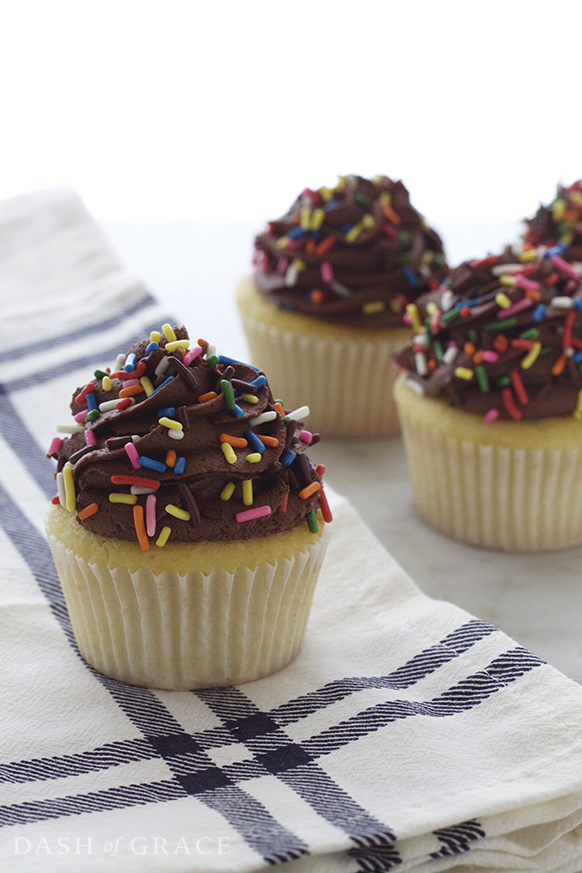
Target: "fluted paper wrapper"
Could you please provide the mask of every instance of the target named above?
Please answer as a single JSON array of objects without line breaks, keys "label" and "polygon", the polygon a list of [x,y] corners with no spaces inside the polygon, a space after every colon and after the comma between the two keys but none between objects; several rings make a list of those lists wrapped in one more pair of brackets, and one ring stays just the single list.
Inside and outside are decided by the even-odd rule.
[{"label": "fluted paper wrapper", "polygon": [[297,656],[302,645],[317,577],[325,553],[327,538],[324,531],[321,539],[275,564],[259,563],[254,571],[241,565],[232,573],[217,568],[209,576],[193,570],[183,577],[170,570],[157,575],[146,569],[131,572],[124,568],[110,569],[107,564],[88,563],[51,534],[49,541],[80,651],[90,664],[108,676],[137,685],[160,689],[181,690],[243,683],[269,675],[283,668]]},{"label": "fluted paper wrapper", "polygon": [[393,397],[393,387],[397,375],[392,357],[409,342],[409,337],[401,330],[396,330],[392,339],[385,330],[376,336],[372,330],[366,339],[344,339],[309,334],[304,336],[294,331],[284,331],[276,327],[263,324],[241,312],[251,354],[252,363],[269,373],[269,383],[276,397],[281,397],[290,410],[307,404],[310,408],[309,429],[329,437],[366,437],[387,435],[398,432],[399,424],[396,406]]},{"label": "fluted paper wrapper", "polygon": [[465,441],[419,426],[401,411],[401,420],[417,510],[430,525],[447,536],[479,546],[514,552],[530,552],[559,549],[582,543],[582,451],[572,447],[563,450],[521,449]]}]

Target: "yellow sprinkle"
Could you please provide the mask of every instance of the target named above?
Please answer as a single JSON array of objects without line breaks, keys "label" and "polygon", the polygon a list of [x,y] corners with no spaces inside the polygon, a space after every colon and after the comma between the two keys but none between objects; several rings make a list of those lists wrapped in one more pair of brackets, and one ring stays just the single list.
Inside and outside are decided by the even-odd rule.
[{"label": "yellow sprinkle", "polygon": [[310,230],[311,214],[311,209],[308,207],[303,207],[300,211],[300,227],[306,230]]},{"label": "yellow sprinkle", "polygon": [[574,236],[572,232],[565,232],[560,238],[560,242],[570,246],[573,240]]},{"label": "yellow sprinkle", "polygon": [[431,301],[426,304],[426,309],[428,314],[432,316],[433,315],[435,315],[441,311],[438,306],[434,301]]},{"label": "yellow sprinkle", "polygon": [[566,208],[566,202],[562,199],[556,199],[552,205],[552,216],[555,221],[560,221]]},{"label": "yellow sprinkle", "polygon": [[148,398],[154,390],[153,386],[150,379],[146,376],[142,376],[139,380],[145,392]]},{"label": "yellow sprinkle", "polygon": [[76,500],[74,479],[72,467],[66,465],[63,469],[63,479],[65,491],[66,504],[65,507],[69,512],[74,512],[76,507]]},{"label": "yellow sprinkle", "polygon": [[416,334],[420,333],[423,329],[423,326],[419,316],[418,307],[413,303],[411,303],[406,306],[406,311],[410,317],[413,329]]},{"label": "yellow sprinkle", "polygon": [[371,181],[375,184],[380,184],[380,183],[382,180],[382,176],[379,174],[374,174]]},{"label": "yellow sprinkle", "polygon": [[574,191],[569,194],[571,200],[579,205],[582,205],[582,193],[578,191]]},{"label": "yellow sprinkle", "polygon": [[367,213],[361,218],[361,223],[364,228],[370,229],[374,227],[376,223],[374,218],[371,214]]},{"label": "yellow sprinkle", "polygon": [[173,341],[167,342],[166,346],[166,350],[171,352],[179,348],[189,349],[190,344],[189,340],[177,340],[177,339]]},{"label": "yellow sprinkle", "polygon": [[457,367],[454,372],[455,376],[456,376],[465,380],[471,380],[474,374],[473,371],[467,368],[463,367]]},{"label": "yellow sprinkle", "polygon": [[169,526],[164,526],[162,529],[158,538],[156,541],[156,545],[159,547],[163,547],[167,542],[172,530]]},{"label": "yellow sprinkle", "polygon": [[578,397],[576,410],[574,411],[573,416],[578,420],[582,420],[582,389],[579,393]]},{"label": "yellow sprinkle", "polygon": [[384,206],[391,206],[391,197],[389,193],[387,192],[382,192],[379,199],[380,199],[380,204]]},{"label": "yellow sprinkle", "polygon": [[313,212],[311,218],[310,229],[315,231],[320,229],[324,220],[325,216],[325,211],[320,208],[316,208]]},{"label": "yellow sprinkle", "polygon": [[503,309],[509,308],[512,304],[510,299],[503,292],[499,292],[495,298],[496,303]]},{"label": "yellow sprinkle", "polygon": [[355,241],[361,233],[362,229],[361,224],[356,224],[346,233],[345,238],[346,242],[350,243]]},{"label": "yellow sprinkle", "polygon": [[256,463],[260,462],[262,455],[258,452],[254,453],[251,453],[246,456],[246,461],[250,463]]},{"label": "yellow sprinkle", "polygon": [[345,177],[341,176],[338,176],[338,181],[335,187],[337,189],[342,189],[346,187]]},{"label": "yellow sprinkle", "polygon": [[109,376],[104,376],[102,379],[102,385],[103,389],[107,392],[111,391],[112,385],[111,380]]},{"label": "yellow sprinkle", "polygon": [[226,502],[230,499],[235,489],[235,484],[229,481],[222,491],[220,495],[220,499]]},{"label": "yellow sprinkle", "polygon": [[150,342],[155,342],[159,344],[161,337],[161,335],[159,331],[151,331],[150,336]]},{"label": "yellow sprinkle", "polygon": [[374,301],[363,304],[362,310],[364,314],[374,314],[385,310],[386,304],[382,301]]},{"label": "yellow sprinkle", "polygon": [[181,520],[189,521],[191,517],[190,513],[177,507],[172,504],[165,505],[165,511],[175,517]]},{"label": "yellow sprinkle", "polygon": [[524,358],[521,362],[521,367],[524,369],[529,369],[533,364],[537,358],[540,353],[542,346],[540,341],[535,342],[532,348]]},{"label": "yellow sprinkle", "polygon": [[528,263],[536,260],[537,256],[537,252],[534,248],[530,250],[525,250],[520,253],[519,258],[520,263]]},{"label": "yellow sprinkle", "polygon": [[515,277],[510,275],[505,274],[498,277],[499,283],[506,286],[514,286],[518,283]]},{"label": "yellow sprinkle", "polygon": [[183,424],[180,422],[171,419],[167,417],[162,417],[158,419],[158,423],[172,430],[177,431],[183,431]]},{"label": "yellow sprinkle", "polygon": [[330,202],[333,198],[333,194],[331,190],[326,186],[322,186],[319,190],[319,194],[320,194],[324,202]]},{"label": "yellow sprinkle", "polygon": [[119,493],[113,492],[109,494],[109,501],[113,503],[118,503],[122,504],[135,505],[138,499],[137,495],[130,494],[124,493]]},{"label": "yellow sprinkle", "polygon": [[431,250],[428,250],[423,253],[421,260],[423,264],[429,264],[433,261],[435,253]]},{"label": "yellow sprinkle", "polygon": [[232,464],[236,463],[237,457],[231,445],[226,442],[221,443],[221,448],[226,459],[228,463]]},{"label": "yellow sprinkle", "polygon": [[242,394],[241,396],[241,400],[245,401],[252,404],[257,404],[258,402],[258,397],[254,395],[250,394]]},{"label": "yellow sprinkle", "polygon": [[402,303],[399,301],[393,299],[389,301],[389,305],[391,310],[396,313],[400,313],[402,309]]},{"label": "yellow sprinkle", "polygon": [[296,258],[291,263],[291,267],[298,271],[301,271],[306,269],[306,265],[304,261],[300,259]]},{"label": "yellow sprinkle", "polygon": [[286,248],[286,247],[290,241],[290,237],[284,236],[278,239],[276,243],[277,247],[282,249]]},{"label": "yellow sprinkle", "polygon": [[167,341],[173,342],[177,339],[176,335],[173,329],[169,323],[167,323],[162,326],[162,331]]},{"label": "yellow sprinkle", "polygon": [[250,507],[253,503],[253,495],[252,480],[243,480],[242,484],[243,504]]}]

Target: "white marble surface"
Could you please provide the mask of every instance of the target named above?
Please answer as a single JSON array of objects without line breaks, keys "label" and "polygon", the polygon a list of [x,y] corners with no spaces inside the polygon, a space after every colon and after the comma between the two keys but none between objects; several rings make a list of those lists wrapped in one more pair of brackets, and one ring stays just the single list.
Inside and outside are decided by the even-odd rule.
[{"label": "white marble surface", "polygon": [[[373,532],[428,596],[453,602],[479,617],[491,622],[571,677],[582,682],[582,547],[553,553],[514,555],[479,549],[449,540],[427,527],[415,513],[403,446],[400,437],[364,442],[326,441],[311,450],[310,456],[315,463],[326,463],[326,481],[351,500]],[[251,222],[103,223],[104,230],[123,261],[168,306],[168,312],[233,357],[247,356],[246,342],[232,297],[238,279],[249,267],[253,233],[260,229],[260,224]],[[469,225],[458,223],[440,229],[448,243],[449,257],[453,263],[467,257],[478,256],[512,238],[512,225]]]}]

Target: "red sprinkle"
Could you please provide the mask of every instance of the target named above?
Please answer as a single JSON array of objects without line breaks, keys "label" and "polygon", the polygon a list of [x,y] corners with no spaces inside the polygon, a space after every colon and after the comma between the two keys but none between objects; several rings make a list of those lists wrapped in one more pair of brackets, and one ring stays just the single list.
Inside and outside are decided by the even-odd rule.
[{"label": "red sprinkle", "polygon": [[74,399],[74,401],[78,406],[85,402],[87,394],[92,392],[96,389],[94,383],[88,383],[82,390]]},{"label": "red sprinkle", "polygon": [[492,255],[483,259],[472,262],[471,267],[474,269],[478,269],[492,265],[497,261],[497,255]]},{"label": "red sprinkle", "polygon": [[111,483],[118,485],[133,485],[147,488],[156,489],[160,488],[160,481],[156,480],[148,479],[144,477],[134,476],[115,475],[111,476]]},{"label": "red sprinkle", "polygon": [[132,398],[130,397],[124,397],[123,399],[119,400],[119,401],[116,405],[117,410],[122,410],[132,405]]},{"label": "red sprinkle", "polygon": [[512,384],[514,390],[518,400],[523,405],[528,404],[528,396],[519,373],[516,369],[509,373]]},{"label": "red sprinkle", "polygon": [[460,314],[462,318],[468,318],[472,313],[471,307],[465,306],[460,309]]},{"label": "red sprinkle", "polygon": [[502,392],[502,398],[505,406],[510,415],[515,419],[519,420],[522,416],[521,411],[516,407],[514,402],[512,393],[510,388],[504,388]]},{"label": "red sprinkle", "polygon": [[320,506],[324,520],[327,523],[331,522],[333,518],[330,507],[325,494],[322,486],[319,492],[319,498]]},{"label": "red sprinkle", "polygon": [[57,494],[52,498],[51,503],[54,505],[60,505],[60,500]]},{"label": "red sprinkle", "polygon": [[277,511],[282,513],[286,512],[287,508],[288,501],[289,495],[289,491],[287,491],[283,502],[277,509]]},{"label": "red sprinkle", "polygon": [[523,350],[530,350],[534,347],[534,343],[532,341],[521,339],[512,339],[511,342],[512,347]]},{"label": "red sprinkle", "polygon": [[318,255],[323,255],[331,249],[335,243],[335,238],[333,235],[329,235],[316,246],[315,251]]},{"label": "red sprinkle", "polygon": [[564,322],[564,328],[562,338],[562,348],[565,349],[570,348],[572,344],[572,328],[576,312],[575,310],[571,310],[566,316]]}]

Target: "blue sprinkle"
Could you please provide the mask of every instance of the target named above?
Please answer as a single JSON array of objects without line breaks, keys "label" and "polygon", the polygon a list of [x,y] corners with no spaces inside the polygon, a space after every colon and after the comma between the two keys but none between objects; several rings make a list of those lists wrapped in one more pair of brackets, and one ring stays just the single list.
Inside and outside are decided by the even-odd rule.
[{"label": "blue sprinkle", "polygon": [[540,303],[534,311],[532,316],[532,320],[537,323],[541,322],[545,314],[546,310],[546,306]]},{"label": "blue sprinkle", "polygon": [[89,410],[98,410],[98,404],[94,392],[89,392],[86,396],[87,405]]},{"label": "blue sprinkle", "polygon": [[324,208],[327,212],[328,211],[335,208],[339,205],[339,201],[335,200],[332,200],[325,204]]},{"label": "blue sprinkle", "polygon": [[150,342],[146,347],[145,351],[147,355],[148,354],[158,349],[159,349],[159,344],[156,342]]},{"label": "blue sprinkle", "polygon": [[295,452],[288,450],[281,456],[280,460],[282,467],[286,467],[290,466],[293,462],[296,456]]},{"label": "blue sprinkle", "polygon": [[253,365],[248,364],[245,362],[240,361],[223,355],[219,355],[218,358],[220,363],[225,364],[241,364],[255,370],[259,369]]},{"label": "blue sprinkle", "polygon": [[157,414],[159,418],[164,417],[173,417],[176,413],[176,408],[172,407],[162,409],[158,410]]},{"label": "blue sprinkle", "polygon": [[244,411],[235,403],[234,407],[231,411],[235,418],[242,418],[244,415]]},{"label": "blue sprinkle", "polygon": [[135,370],[135,366],[137,361],[137,357],[135,353],[132,353],[127,356],[124,367],[125,372],[132,372]]},{"label": "blue sprinkle", "polygon": [[545,259],[553,256],[560,255],[569,248],[568,243],[560,242],[548,250],[545,255]]},{"label": "blue sprinkle", "polygon": [[263,387],[266,383],[267,381],[265,375],[261,374],[254,380],[249,384],[253,384],[257,388]]},{"label": "blue sprinkle", "polygon": [[287,232],[286,236],[291,239],[295,239],[299,238],[307,232],[303,228],[296,226]]},{"label": "blue sprinkle", "polygon": [[255,451],[261,454],[265,453],[265,446],[255,433],[251,430],[247,430],[245,433],[245,436]]},{"label": "blue sprinkle", "polygon": [[315,231],[311,231],[311,234],[312,238],[315,242],[319,242],[322,238],[322,234],[321,230],[313,230]]},{"label": "blue sprinkle", "polygon": [[355,225],[345,224],[341,229],[343,234],[347,234]]},{"label": "blue sprinkle", "polygon": [[582,351],[579,351],[573,355],[573,362],[578,363],[582,362]]},{"label": "blue sprinkle", "polygon": [[404,275],[409,284],[414,287],[418,286],[421,283],[414,271],[411,267],[404,268]]},{"label": "blue sprinkle", "polygon": [[175,473],[179,475],[183,473],[185,469],[186,461],[185,457],[179,457],[176,461],[174,468]]},{"label": "blue sprinkle", "polygon": [[165,472],[167,468],[166,464],[144,456],[138,456],[138,462],[141,466],[161,473]]},{"label": "blue sprinkle", "polygon": [[573,307],[579,311],[582,312],[582,299],[580,298],[573,298]]},{"label": "blue sprinkle", "polygon": [[159,391],[166,385],[170,383],[175,377],[174,376],[170,376],[157,388],[149,395],[150,398],[156,394]]}]

